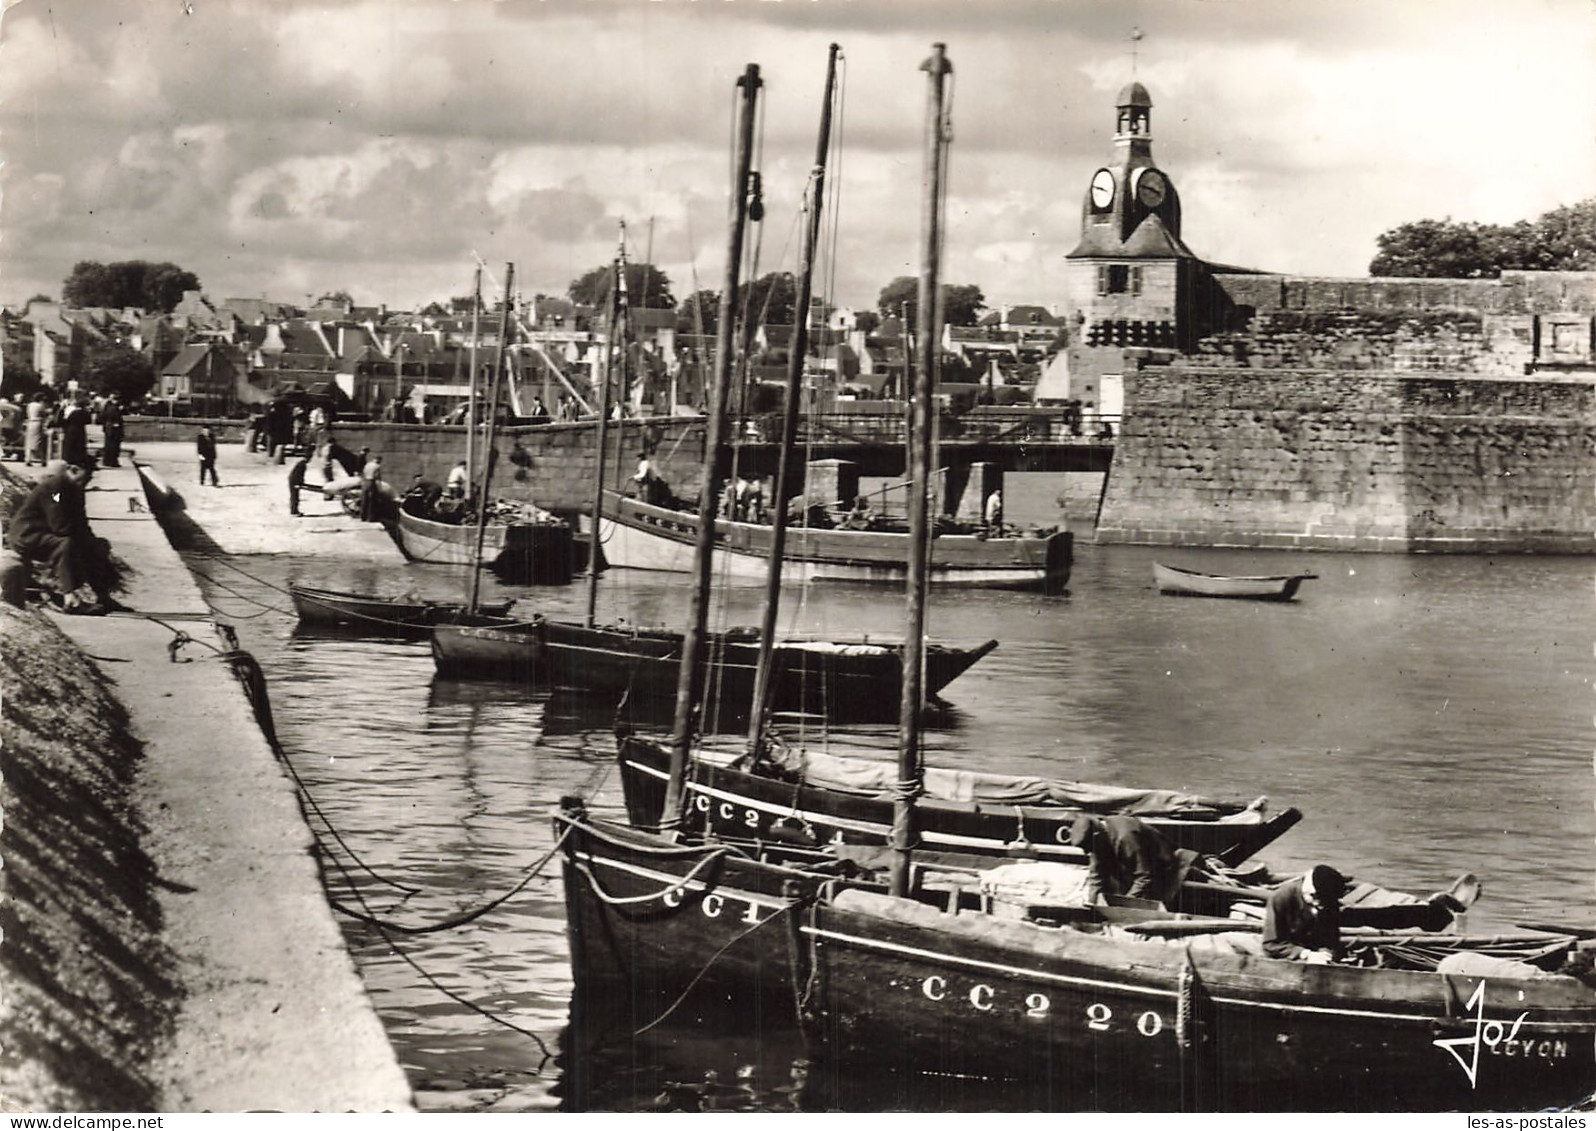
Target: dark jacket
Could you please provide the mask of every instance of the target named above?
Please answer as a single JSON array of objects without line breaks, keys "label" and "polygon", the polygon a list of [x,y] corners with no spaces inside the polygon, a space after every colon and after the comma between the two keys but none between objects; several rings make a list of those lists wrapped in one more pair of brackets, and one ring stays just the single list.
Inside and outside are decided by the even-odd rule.
[{"label": "dark jacket", "polygon": [[1338,900],[1325,901],[1316,907],[1308,905],[1302,891],[1303,879],[1299,876],[1277,887],[1271,894],[1266,904],[1262,935],[1262,945],[1266,954],[1274,958],[1290,959],[1299,958],[1305,950],[1324,950],[1336,953],[1340,946],[1341,907]]},{"label": "dark jacket", "polygon": [[208,433],[203,432],[198,435],[196,442],[196,448],[199,458],[203,461],[208,463],[216,461],[217,456],[217,448],[214,436]]},{"label": "dark jacket", "polygon": [[1136,817],[1117,815],[1102,818],[1090,816],[1080,818],[1072,830],[1071,843],[1086,849],[1092,878],[1103,895],[1121,895],[1170,903],[1178,898],[1181,883],[1195,859],[1195,854],[1177,850],[1155,829]]},{"label": "dark jacket", "polygon": [[86,431],[89,415],[86,409],[74,405],[62,417],[62,444],[61,457],[66,463],[89,467],[93,467],[93,461],[89,454]]},{"label": "dark jacket", "polygon": [[8,538],[13,546],[21,545],[41,534],[63,537],[93,536],[87,518],[83,489],[58,472],[41,478],[13,513],[8,528]]}]

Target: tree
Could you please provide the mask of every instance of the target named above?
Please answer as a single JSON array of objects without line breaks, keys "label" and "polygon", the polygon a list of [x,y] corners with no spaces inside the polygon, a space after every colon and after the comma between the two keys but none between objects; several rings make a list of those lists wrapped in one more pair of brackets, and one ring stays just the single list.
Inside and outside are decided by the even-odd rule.
[{"label": "tree", "polygon": [[1520,221],[1511,225],[1492,225],[1428,219],[1403,224],[1377,236],[1378,253],[1369,266],[1370,275],[1390,277],[1495,278],[1504,270],[1588,270],[1596,268],[1596,198],[1547,212],[1534,221]]},{"label": "tree", "polygon": [[[974,325],[985,305],[984,295],[979,286],[972,284],[957,285],[943,284],[940,292],[944,320],[947,324],[964,326]],[[883,317],[903,317],[907,320],[906,330],[911,332],[916,320],[919,280],[910,276],[898,276],[882,289],[878,298],[878,309]]]},{"label": "tree", "polygon": [[696,292],[690,296],[677,308],[678,314],[676,328],[678,333],[714,335],[718,332],[718,323],[720,296],[719,292],[705,289]]},{"label": "tree", "polygon": [[316,300],[315,305],[319,307],[341,307],[350,308],[355,305],[352,295],[344,290],[335,290],[324,294]]},{"label": "tree", "polygon": [[155,385],[154,367],[145,356],[127,345],[115,344],[99,352],[87,367],[85,384],[91,389],[104,394],[117,394],[126,403],[133,403],[146,395]]},{"label": "tree", "polygon": [[170,263],[152,264],[141,259],[107,264],[90,261],[79,261],[63,284],[61,301],[69,307],[86,307],[133,308],[169,313],[182,298],[185,291],[201,289],[197,276]]},{"label": "tree", "polygon": [[873,311],[864,311],[857,314],[855,322],[856,328],[867,335],[872,334],[881,325],[881,316]]},{"label": "tree", "polygon": [[[651,264],[628,262],[626,272],[627,298],[632,308],[673,309],[678,305],[671,292],[671,285],[667,275]],[[613,265],[607,264],[592,269],[570,283],[567,293],[569,298],[577,304],[603,309],[608,305]]]},{"label": "tree", "polygon": [[761,324],[792,325],[797,294],[797,281],[790,272],[771,272],[750,283],[741,284],[737,303],[740,315],[750,329]]}]

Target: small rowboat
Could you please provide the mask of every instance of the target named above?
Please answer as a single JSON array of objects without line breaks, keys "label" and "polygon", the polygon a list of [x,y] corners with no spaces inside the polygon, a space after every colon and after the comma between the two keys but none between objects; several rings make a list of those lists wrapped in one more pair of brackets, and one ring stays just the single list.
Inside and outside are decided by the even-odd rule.
[{"label": "small rowboat", "polygon": [[[300,623],[307,626],[344,628],[376,634],[424,635],[435,626],[454,623],[466,615],[466,602],[440,601],[407,597],[386,597],[330,590],[291,584],[289,589]],[[478,612],[485,615],[504,616],[513,604],[513,600],[479,603]]]},{"label": "small rowboat", "polygon": [[1176,595],[1287,601],[1293,599],[1302,581],[1318,578],[1316,574],[1306,573],[1283,576],[1230,576],[1210,574],[1154,563],[1155,584],[1161,593]]}]

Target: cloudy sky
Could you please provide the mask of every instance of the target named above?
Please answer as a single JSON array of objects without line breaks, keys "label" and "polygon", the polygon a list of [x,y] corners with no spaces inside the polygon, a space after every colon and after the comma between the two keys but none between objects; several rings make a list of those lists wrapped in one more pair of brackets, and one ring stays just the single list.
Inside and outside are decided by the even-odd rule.
[{"label": "cloudy sky", "polygon": [[634,256],[651,253],[680,296],[721,285],[734,80],[751,61],[765,76],[762,163],[768,205],[758,271],[794,269],[797,196],[814,150],[827,43],[840,43],[844,59],[843,141],[832,181],[839,198],[833,301],[870,308],[884,282],[915,270],[924,80],[917,66],[941,40],[955,69],[946,281],[979,284],[991,304],[1061,301],[1061,262],[1077,241],[1081,198],[1093,171],[1110,156],[1114,94],[1134,75],[1152,91],[1154,156],[1182,191],[1185,241],[1205,259],[1300,274],[1365,275],[1379,232],[1421,217],[1511,223],[1596,194],[1596,3],[1586,0],[359,0],[8,0],[0,28],[0,301],[56,294],[76,261],[171,260],[197,274],[212,297],[263,296],[289,302],[341,288],[363,303],[407,307],[468,291],[476,255],[497,279],[513,260],[526,292],[563,293],[570,280],[610,257],[618,218],[628,220]]}]

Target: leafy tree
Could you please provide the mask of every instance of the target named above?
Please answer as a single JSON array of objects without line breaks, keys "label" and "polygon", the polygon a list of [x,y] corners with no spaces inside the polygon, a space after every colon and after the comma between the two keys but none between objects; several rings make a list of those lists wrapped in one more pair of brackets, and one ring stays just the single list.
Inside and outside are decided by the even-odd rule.
[{"label": "leafy tree", "polygon": [[714,335],[718,332],[718,323],[720,296],[719,292],[705,289],[696,292],[690,296],[679,306],[676,328],[679,333]]},{"label": "leafy tree", "polygon": [[[942,284],[941,295],[944,322],[953,325],[974,325],[985,306],[984,295],[979,286],[972,284],[957,285]],[[898,276],[883,288],[878,297],[878,310],[883,317],[905,317],[908,321],[907,329],[915,326],[919,283],[917,278],[909,276]]]},{"label": "leafy tree", "polygon": [[856,328],[868,335],[874,332],[881,325],[881,316],[873,311],[864,311],[857,314],[855,322]]},{"label": "leafy tree", "polygon": [[78,262],[62,285],[62,302],[68,306],[80,307],[139,308],[168,314],[181,299],[185,291],[201,289],[197,276],[170,263],[152,264],[141,259],[107,264],[89,261]]},{"label": "leafy tree", "polygon": [[[673,309],[677,306],[668,276],[650,263],[628,263],[626,270],[627,298],[631,306],[658,309]],[[613,267],[609,263],[590,270],[569,284],[567,295],[573,302],[602,309],[608,305]]]},{"label": "leafy tree", "polygon": [[143,398],[154,386],[156,377],[152,363],[140,352],[125,344],[115,344],[99,352],[87,366],[85,383],[91,389],[104,394],[117,394],[128,404]]},{"label": "leafy tree", "polygon": [[315,305],[321,307],[351,307],[355,305],[353,297],[350,293],[344,290],[336,290],[324,294],[317,299]]},{"label": "leafy tree", "polygon": [[797,281],[790,272],[771,272],[750,283],[742,284],[739,289],[738,304],[740,315],[750,329],[762,324],[791,325],[797,296]]},{"label": "leafy tree", "polygon": [[1596,198],[1547,212],[1534,221],[1520,221],[1509,226],[1426,219],[1404,224],[1377,236],[1378,253],[1369,265],[1370,275],[1390,277],[1495,278],[1504,270],[1588,270],[1596,268]]}]

